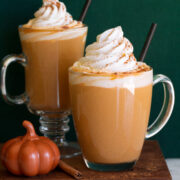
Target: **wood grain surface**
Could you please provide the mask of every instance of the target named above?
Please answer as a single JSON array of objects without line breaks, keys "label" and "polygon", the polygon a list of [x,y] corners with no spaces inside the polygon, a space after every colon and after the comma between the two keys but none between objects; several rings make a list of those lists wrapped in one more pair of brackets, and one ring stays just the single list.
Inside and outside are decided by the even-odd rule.
[{"label": "wood grain surface", "polygon": [[[164,158],[157,141],[153,141],[147,140],[149,141],[145,141],[145,142],[142,153],[139,160],[138,161],[133,169],[133,170],[128,171],[116,172],[99,172],[91,170],[87,168],[86,167],[83,161],[81,156],[78,156],[74,158],[64,160],[68,163],[83,173],[83,175],[84,179],[89,180],[87,179],[96,180],[94,179],[101,180],[154,180],[170,180],[172,179]],[[73,179],[73,178],[63,172],[58,168],[47,175],[38,176],[29,178],[27,177],[21,177],[15,176],[11,174],[3,167],[1,163],[0,164],[0,180],[31,180],[29,179],[36,180],[68,180]],[[1,143],[0,147],[2,147]]]}]

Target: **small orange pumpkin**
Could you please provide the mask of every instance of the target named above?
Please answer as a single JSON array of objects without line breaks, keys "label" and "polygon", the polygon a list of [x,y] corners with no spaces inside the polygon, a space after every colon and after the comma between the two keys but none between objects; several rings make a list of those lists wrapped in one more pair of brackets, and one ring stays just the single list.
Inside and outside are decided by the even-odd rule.
[{"label": "small orange pumpkin", "polygon": [[46,137],[40,136],[37,135],[31,122],[24,120],[23,125],[27,130],[27,132],[25,136],[20,136],[16,138],[10,140],[5,143],[2,149],[1,154],[1,159],[4,166],[12,173],[16,175],[20,175],[33,176],[40,174],[46,174],[55,168],[58,164],[60,157],[60,153],[58,148],[56,144]]}]

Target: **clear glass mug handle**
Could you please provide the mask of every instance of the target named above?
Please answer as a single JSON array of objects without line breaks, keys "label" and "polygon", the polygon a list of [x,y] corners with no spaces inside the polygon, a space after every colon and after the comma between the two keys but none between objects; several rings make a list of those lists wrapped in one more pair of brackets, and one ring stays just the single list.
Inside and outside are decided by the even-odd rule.
[{"label": "clear glass mug handle", "polygon": [[171,81],[168,77],[164,76],[165,75],[158,74],[153,76],[153,85],[156,85],[157,83],[161,83],[163,84],[164,94],[164,98],[163,105],[160,112],[158,116],[152,124],[148,127],[147,131],[146,138],[149,138],[155,135],[156,134],[165,126],[169,119],[173,110],[175,99],[175,94],[173,85]]},{"label": "clear glass mug handle", "polygon": [[24,67],[26,66],[26,62],[27,63],[25,58],[21,56],[13,55],[9,55],[7,56],[2,60],[1,71],[1,89],[2,95],[4,99],[7,103],[14,104],[18,104],[18,105],[26,103],[28,98],[27,99],[26,93],[24,93],[18,96],[12,96],[9,94],[8,94],[6,86],[6,79],[7,69],[10,64],[16,62],[20,64]]}]

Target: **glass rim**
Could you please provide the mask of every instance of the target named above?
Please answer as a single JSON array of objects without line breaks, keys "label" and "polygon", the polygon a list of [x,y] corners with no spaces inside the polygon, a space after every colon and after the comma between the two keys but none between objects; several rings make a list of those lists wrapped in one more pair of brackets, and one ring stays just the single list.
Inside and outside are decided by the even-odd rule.
[{"label": "glass rim", "polygon": [[117,73],[108,73],[98,72],[100,73],[96,72],[90,72],[76,71],[72,69],[72,65],[71,67],[69,67],[68,71],[69,73],[80,74],[86,76],[97,76],[95,77],[100,76],[113,77],[111,76],[115,77],[113,76],[120,77],[124,77],[136,75],[140,75],[142,73],[147,73],[152,71],[153,73],[153,68],[149,66],[150,68],[151,69],[144,71],[146,70],[142,71],[133,72],[135,71],[133,71]]},{"label": "glass rim", "polygon": [[62,32],[69,30],[74,30],[77,29],[75,30],[80,29],[87,28],[89,27],[85,24],[84,23],[82,27],[69,28],[65,29],[58,29],[48,28],[50,29],[41,28],[37,29],[39,28],[35,29],[37,28],[25,27],[22,26],[25,24],[20,24],[22,25],[18,25],[18,29],[22,29],[29,30],[31,29],[33,31],[42,31],[40,32],[45,31],[43,32],[48,31],[55,31],[59,32],[57,31]]}]

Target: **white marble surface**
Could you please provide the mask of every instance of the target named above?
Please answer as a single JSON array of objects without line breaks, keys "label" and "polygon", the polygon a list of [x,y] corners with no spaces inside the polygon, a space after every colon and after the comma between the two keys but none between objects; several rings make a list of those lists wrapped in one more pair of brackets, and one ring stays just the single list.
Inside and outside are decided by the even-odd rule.
[{"label": "white marble surface", "polygon": [[169,159],[166,159],[167,164],[171,174],[172,178],[172,180],[180,180],[180,157],[179,159],[173,158],[175,159],[171,158],[167,158]]}]

